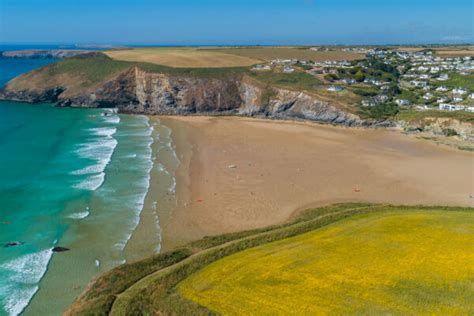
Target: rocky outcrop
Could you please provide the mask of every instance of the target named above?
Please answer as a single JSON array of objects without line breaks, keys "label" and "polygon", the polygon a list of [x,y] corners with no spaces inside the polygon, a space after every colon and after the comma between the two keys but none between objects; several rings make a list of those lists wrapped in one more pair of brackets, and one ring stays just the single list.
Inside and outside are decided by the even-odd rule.
[{"label": "rocky outcrop", "polygon": [[26,50],[8,51],[0,52],[0,58],[30,58],[39,59],[60,58],[67,58],[89,53],[92,51],[90,50],[86,50],[64,49],[52,49],[48,50]]},{"label": "rocky outcrop", "polygon": [[346,112],[327,102],[307,93],[272,87],[268,87],[244,75],[215,77],[209,76],[197,76],[177,74],[153,73],[144,71],[138,67],[133,67],[91,88],[80,90],[71,89],[67,86],[46,86],[41,89],[37,87],[33,90],[23,89],[21,84],[10,84],[0,91],[0,99],[16,100],[30,102],[53,102],[62,107],[116,107],[120,112],[130,113],[170,115],[229,115],[252,116],[279,119],[300,119],[351,126],[391,126],[391,122],[379,122],[362,120],[356,115]]},{"label": "rocky outcrop", "polygon": [[435,137],[456,137],[466,142],[474,143],[474,124],[466,122],[462,122],[458,120],[450,118],[441,118],[427,117],[420,121],[412,122],[399,122],[400,125],[406,133],[415,134],[421,133],[434,136]]}]

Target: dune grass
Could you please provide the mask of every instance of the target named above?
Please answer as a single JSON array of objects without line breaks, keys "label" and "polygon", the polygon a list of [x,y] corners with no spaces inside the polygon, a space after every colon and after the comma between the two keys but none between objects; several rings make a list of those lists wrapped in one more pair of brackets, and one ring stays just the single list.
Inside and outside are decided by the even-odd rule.
[{"label": "dune grass", "polygon": [[271,315],[306,314],[400,314],[474,314],[474,290],[472,286],[474,279],[474,215],[466,212],[420,211],[403,212],[394,210],[386,213],[374,213],[355,216],[324,228],[294,237],[256,247],[219,260],[180,283],[177,287],[183,296],[219,314],[232,315],[266,314]]},{"label": "dune grass", "polygon": [[307,233],[356,215],[399,211],[408,212],[415,211],[420,212],[441,211],[451,214],[451,212],[472,212],[472,209],[458,208],[445,208],[401,207],[356,203],[349,203],[308,210],[286,223],[259,229],[205,238],[187,245],[173,252],[158,255],[143,261],[119,267],[96,279],[66,313],[68,315],[93,315],[170,314],[205,315],[213,314],[211,310],[182,296],[177,286],[182,281],[220,259],[248,249]]}]

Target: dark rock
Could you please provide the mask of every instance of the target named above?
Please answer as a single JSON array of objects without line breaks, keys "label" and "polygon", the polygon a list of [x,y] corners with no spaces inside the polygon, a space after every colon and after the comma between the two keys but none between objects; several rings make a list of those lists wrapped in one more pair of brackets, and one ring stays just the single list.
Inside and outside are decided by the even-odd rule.
[{"label": "dark rock", "polygon": [[4,248],[9,248],[19,246],[24,244],[23,242],[17,241],[12,241],[14,242],[9,242],[4,245]]},{"label": "dark rock", "polygon": [[70,250],[69,248],[57,246],[53,248],[52,251],[55,252],[65,252]]}]

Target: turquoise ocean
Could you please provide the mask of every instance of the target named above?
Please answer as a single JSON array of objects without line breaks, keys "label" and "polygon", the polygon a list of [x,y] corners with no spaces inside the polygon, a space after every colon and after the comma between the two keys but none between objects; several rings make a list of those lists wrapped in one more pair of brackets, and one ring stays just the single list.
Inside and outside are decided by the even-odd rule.
[{"label": "turquoise ocean", "polygon": [[[149,187],[151,173],[155,159],[152,147],[153,142],[162,142],[162,146],[170,146],[170,132],[166,127],[151,122],[147,116],[120,115],[113,109],[59,109],[50,104],[34,104],[0,101],[0,315],[37,314],[59,314],[95,275],[125,262],[126,258],[125,250],[127,243],[137,226]],[[35,59],[0,59],[0,87],[15,76],[54,61]],[[52,253],[55,246],[69,247],[70,251],[62,253]]]}]

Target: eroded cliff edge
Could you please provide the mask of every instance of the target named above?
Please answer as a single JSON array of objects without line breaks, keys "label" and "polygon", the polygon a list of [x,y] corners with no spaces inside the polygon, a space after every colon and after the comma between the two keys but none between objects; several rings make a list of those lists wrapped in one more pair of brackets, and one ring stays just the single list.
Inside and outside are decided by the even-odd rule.
[{"label": "eroded cliff edge", "polygon": [[271,86],[253,79],[244,72],[232,71],[222,74],[196,74],[156,67],[152,69],[147,65],[111,62],[105,59],[84,56],[75,58],[81,63],[73,64],[69,61],[51,65],[32,71],[13,80],[0,90],[0,99],[35,103],[44,102],[51,102],[63,107],[116,107],[122,113],[173,115],[230,115],[251,116],[278,119],[299,119],[351,126],[393,126],[392,122],[382,121],[364,120],[357,115],[308,93]]}]

